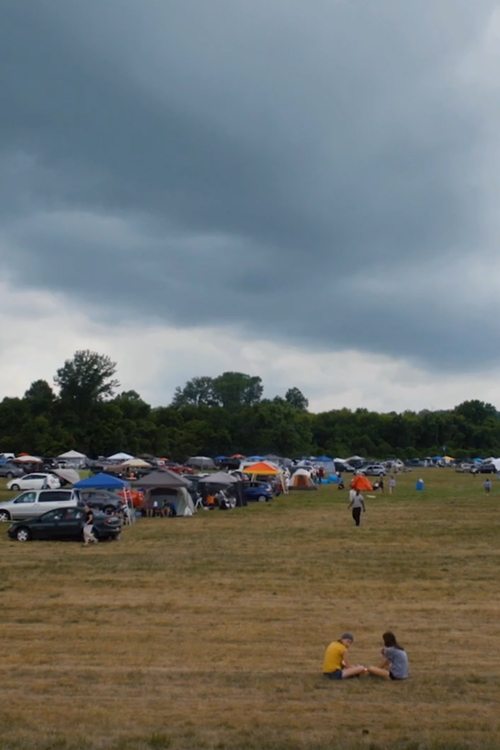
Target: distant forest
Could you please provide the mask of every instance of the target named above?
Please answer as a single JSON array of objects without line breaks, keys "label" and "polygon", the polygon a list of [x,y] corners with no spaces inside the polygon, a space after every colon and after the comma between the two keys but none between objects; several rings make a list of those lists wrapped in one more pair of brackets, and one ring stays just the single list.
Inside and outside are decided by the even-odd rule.
[{"label": "distant forest", "polygon": [[78,351],[57,372],[52,386],[45,380],[35,380],[22,398],[4,397],[0,404],[0,451],[25,452],[43,456],[53,456],[69,449],[77,449],[90,457],[105,456],[120,450],[136,455],[151,454],[181,461],[192,455],[269,454],[293,457],[326,454],[337,458],[357,454],[370,458],[408,458],[447,454],[459,458],[500,455],[500,415],[493,405],[477,400],[466,401],[451,410],[379,413],[360,408],[353,410],[343,408],[315,414],[309,412],[307,399],[298,388],[291,386],[283,397],[264,399],[261,378],[237,372],[226,372],[217,377],[196,377],[177,389],[169,406],[152,407],[134,391],[119,392],[119,382],[115,379],[116,365],[107,356],[87,350]]}]

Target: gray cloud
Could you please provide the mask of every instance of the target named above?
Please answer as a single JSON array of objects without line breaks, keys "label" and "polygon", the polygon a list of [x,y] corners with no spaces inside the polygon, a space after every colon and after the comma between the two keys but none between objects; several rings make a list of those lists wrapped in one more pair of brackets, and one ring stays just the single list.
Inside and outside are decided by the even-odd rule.
[{"label": "gray cloud", "polygon": [[493,182],[481,172],[488,158],[484,147],[481,103],[459,73],[464,59],[480,46],[496,3],[446,0],[433,7],[414,1],[382,0],[375,4],[358,1],[240,0],[106,1],[44,0],[31,4],[3,2],[0,42],[4,64],[0,165],[6,178],[0,190],[0,251],[5,273],[15,283],[61,291],[89,308],[89,315],[164,321],[181,326],[230,324],[249,334],[264,330],[269,337],[327,351],[348,347],[403,356],[432,368],[462,369],[498,359],[492,341],[497,302],[482,296],[482,281],[466,280],[475,303],[471,308],[457,291],[464,283],[463,266],[490,257],[484,207],[492,202]]}]

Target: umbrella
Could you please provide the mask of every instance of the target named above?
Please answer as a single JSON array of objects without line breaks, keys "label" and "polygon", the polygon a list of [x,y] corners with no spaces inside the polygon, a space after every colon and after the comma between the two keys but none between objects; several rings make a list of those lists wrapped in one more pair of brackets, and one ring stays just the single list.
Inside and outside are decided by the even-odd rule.
[{"label": "umbrella", "polygon": [[151,468],[151,464],[143,459],[139,458],[134,458],[126,461],[121,464],[121,467],[140,468]]},{"label": "umbrella", "polygon": [[40,457],[32,456],[27,454],[24,454],[20,455],[14,459],[16,462],[31,463],[41,463],[42,461]]}]

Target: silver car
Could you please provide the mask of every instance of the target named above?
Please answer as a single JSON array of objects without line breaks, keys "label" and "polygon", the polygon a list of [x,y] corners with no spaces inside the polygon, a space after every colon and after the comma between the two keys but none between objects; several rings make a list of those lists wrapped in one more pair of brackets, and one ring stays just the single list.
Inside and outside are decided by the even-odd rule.
[{"label": "silver car", "polygon": [[0,522],[6,522],[12,520],[21,520],[39,516],[46,512],[59,507],[73,507],[78,505],[79,500],[77,492],[71,489],[44,489],[26,491],[12,499],[0,503]]}]

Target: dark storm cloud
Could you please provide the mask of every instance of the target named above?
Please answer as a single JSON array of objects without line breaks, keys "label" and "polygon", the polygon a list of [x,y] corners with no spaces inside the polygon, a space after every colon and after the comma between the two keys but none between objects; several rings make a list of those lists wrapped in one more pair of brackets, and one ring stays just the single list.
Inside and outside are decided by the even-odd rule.
[{"label": "dark storm cloud", "polygon": [[458,259],[482,252],[478,227],[484,195],[470,187],[481,144],[481,114],[456,72],[465,56],[479,44],[495,3],[448,0],[436,5],[385,0],[375,3],[357,1],[241,0],[101,1],[51,0],[27,3],[3,2],[0,35],[3,74],[0,166],[5,178],[0,189],[1,246],[4,273],[18,283],[58,290],[90,306],[92,314],[162,320],[179,325],[226,324],[323,349],[350,347],[400,354],[438,366],[459,367],[497,355],[484,343],[492,329],[490,307],[468,310],[457,296],[453,268]]}]

